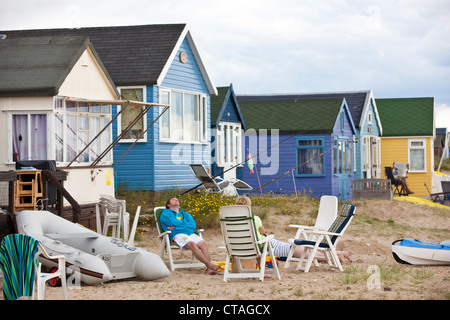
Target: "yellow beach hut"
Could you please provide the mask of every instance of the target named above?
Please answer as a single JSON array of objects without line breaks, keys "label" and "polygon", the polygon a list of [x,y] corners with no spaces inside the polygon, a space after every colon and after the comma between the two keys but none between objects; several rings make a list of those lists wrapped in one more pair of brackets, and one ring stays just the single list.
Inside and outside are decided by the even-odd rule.
[{"label": "yellow beach hut", "polygon": [[422,197],[429,196],[425,183],[431,191],[434,167],[434,141],[435,137],[434,104],[434,98],[430,97],[423,98],[408,98],[376,99],[376,103],[383,128],[383,134],[381,140],[381,164],[383,169],[387,166],[392,166],[394,161],[404,163],[408,163],[410,167],[408,174],[407,183],[410,189],[414,192],[414,196]]}]

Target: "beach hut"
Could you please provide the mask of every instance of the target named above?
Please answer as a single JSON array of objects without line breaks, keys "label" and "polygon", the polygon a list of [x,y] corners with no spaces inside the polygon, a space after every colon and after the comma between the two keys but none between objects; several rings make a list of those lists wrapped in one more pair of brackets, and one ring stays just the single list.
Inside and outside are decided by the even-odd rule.
[{"label": "beach hut", "polygon": [[244,157],[242,145],[243,138],[243,134],[247,128],[234,91],[232,84],[228,86],[217,88],[218,96],[211,96],[211,116],[212,140],[212,150],[211,173],[214,176],[219,176],[226,180],[234,178],[242,179],[242,172]]},{"label": "beach hut", "polygon": [[117,185],[128,190],[161,190],[192,187],[199,184],[188,166],[193,163],[202,163],[209,168],[211,151],[210,144],[210,95],[217,93],[200,55],[190,30],[186,24],[164,24],[112,27],[99,27],[72,29],[56,29],[13,31],[1,31],[9,37],[17,37],[31,34],[38,35],[82,35],[89,36],[111,77],[118,88],[122,99],[171,105],[169,109],[163,114],[164,107],[153,108],[146,112],[144,116],[133,122],[146,107],[137,105],[133,108],[126,108],[123,113],[120,106],[113,107],[113,116],[120,112],[118,119],[113,125],[113,138],[121,136],[125,128],[132,126],[114,147],[114,165]]},{"label": "beach hut", "polygon": [[383,168],[386,166],[392,166],[394,161],[404,163],[408,163],[410,167],[408,174],[407,182],[410,189],[414,192],[414,196],[430,196],[424,184],[426,183],[429,188],[433,185],[432,180],[434,168],[434,145],[435,133],[434,110],[434,98],[430,97],[422,98],[407,98],[375,99],[383,128],[381,147],[381,163]]},{"label": "beach hut", "polygon": [[[362,90],[360,91],[332,92],[292,94],[277,94],[265,95],[259,98],[272,100],[295,99],[308,99],[337,98],[341,99],[345,98],[349,110],[356,130],[354,140],[360,142],[355,144],[354,153],[354,179],[364,179],[377,178],[379,179],[383,177],[381,165],[380,138],[382,131],[381,121],[379,117],[375,99],[372,90]],[[239,96],[239,99],[252,100],[251,96]]]},{"label": "beach hut", "polygon": [[342,201],[352,198],[351,184],[354,170],[354,144],[355,127],[345,98],[324,98],[316,99],[296,97],[292,99],[272,99],[265,96],[238,96],[239,105],[246,123],[247,129],[244,136],[244,151],[246,156],[250,155],[254,166],[253,170],[244,166],[243,171],[243,179],[253,187],[252,193],[271,192],[278,194],[284,194],[302,192],[318,197],[325,194],[338,196]]},{"label": "beach hut", "polygon": [[[64,186],[71,195],[80,205],[95,202],[100,194],[114,195],[114,180],[111,153],[107,153],[100,163],[100,167],[88,167],[89,162],[96,158],[112,141],[111,129],[104,131],[95,143],[87,147],[88,142],[112,119],[111,104],[107,101],[117,101],[119,94],[111,78],[106,70],[93,45],[86,36],[45,36],[47,37],[3,38],[0,42],[0,171],[15,170],[18,162],[31,161],[41,162],[56,161],[57,167],[68,173]],[[76,162],[72,167],[66,167],[71,160]]]}]

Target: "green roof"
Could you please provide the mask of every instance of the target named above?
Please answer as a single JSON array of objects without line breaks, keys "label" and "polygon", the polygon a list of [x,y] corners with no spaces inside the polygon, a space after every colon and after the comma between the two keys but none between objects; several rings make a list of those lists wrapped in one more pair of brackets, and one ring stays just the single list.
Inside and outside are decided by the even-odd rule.
[{"label": "green roof", "polygon": [[335,98],[331,99],[304,99],[282,100],[240,101],[239,102],[240,107],[248,128],[257,129],[279,129],[281,133],[331,133],[343,102],[343,98]]},{"label": "green roof", "polygon": [[211,95],[211,126],[215,126],[216,124],[217,119],[219,115],[224,101],[227,93],[230,88],[229,86],[225,87],[218,87],[216,88],[218,93],[217,95]]},{"label": "green roof", "polygon": [[49,36],[47,37],[37,37],[6,39],[0,40],[0,96],[53,96],[58,94],[60,87],[73,67],[87,47],[90,47],[97,60],[111,84],[115,88],[114,84],[108,74],[100,60],[88,37],[84,36],[67,36],[53,37]]},{"label": "green roof", "polygon": [[381,99],[376,99],[376,104],[383,128],[383,136],[386,137],[409,136],[433,136],[434,108],[434,98],[427,97],[423,98],[403,98]]}]

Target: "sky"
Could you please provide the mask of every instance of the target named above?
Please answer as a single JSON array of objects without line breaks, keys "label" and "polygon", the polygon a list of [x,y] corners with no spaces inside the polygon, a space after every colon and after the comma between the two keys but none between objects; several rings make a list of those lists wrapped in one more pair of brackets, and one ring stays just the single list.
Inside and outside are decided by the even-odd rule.
[{"label": "sky", "polygon": [[303,93],[372,90],[376,98],[435,97],[436,127],[446,127],[450,131],[450,0],[279,0],[229,0],[225,1],[203,0],[71,0],[0,0],[0,30],[56,28],[68,28],[154,24],[187,23],[210,77],[216,86],[226,86],[232,83],[236,94]]}]

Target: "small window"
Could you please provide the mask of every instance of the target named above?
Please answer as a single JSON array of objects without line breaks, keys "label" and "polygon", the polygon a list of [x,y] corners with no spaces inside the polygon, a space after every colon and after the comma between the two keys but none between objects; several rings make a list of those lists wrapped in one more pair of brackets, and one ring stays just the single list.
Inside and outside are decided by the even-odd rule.
[{"label": "small window", "polygon": [[372,113],[370,110],[368,113],[368,121],[367,119],[368,124],[372,124]]},{"label": "small window", "polygon": [[[118,134],[122,133],[123,130],[127,129],[136,118],[140,115],[145,106],[135,105],[129,104],[128,106],[118,107],[118,112],[122,108],[126,108],[120,113],[120,118],[118,130]],[[146,123],[146,115],[144,115],[135,123],[123,137],[120,142],[133,142],[137,139],[143,139],[140,141],[145,141],[145,137],[143,133],[145,129]],[[124,87],[120,89],[122,99],[132,101],[144,102],[145,87]]]},{"label": "small window", "polygon": [[43,160],[47,159],[47,114],[12,114],[12,140],[13,160]]},{"label": "small window", "polygon": [[299,138],[296,140],[297,162],[297,176],[324,176],[324,138]]},{"label": "small window", "polygon": [[426,172],[426,139],[419,139],[415,140],[411,139],[408,142],[408,159],[410,168],[410,172]]}]

